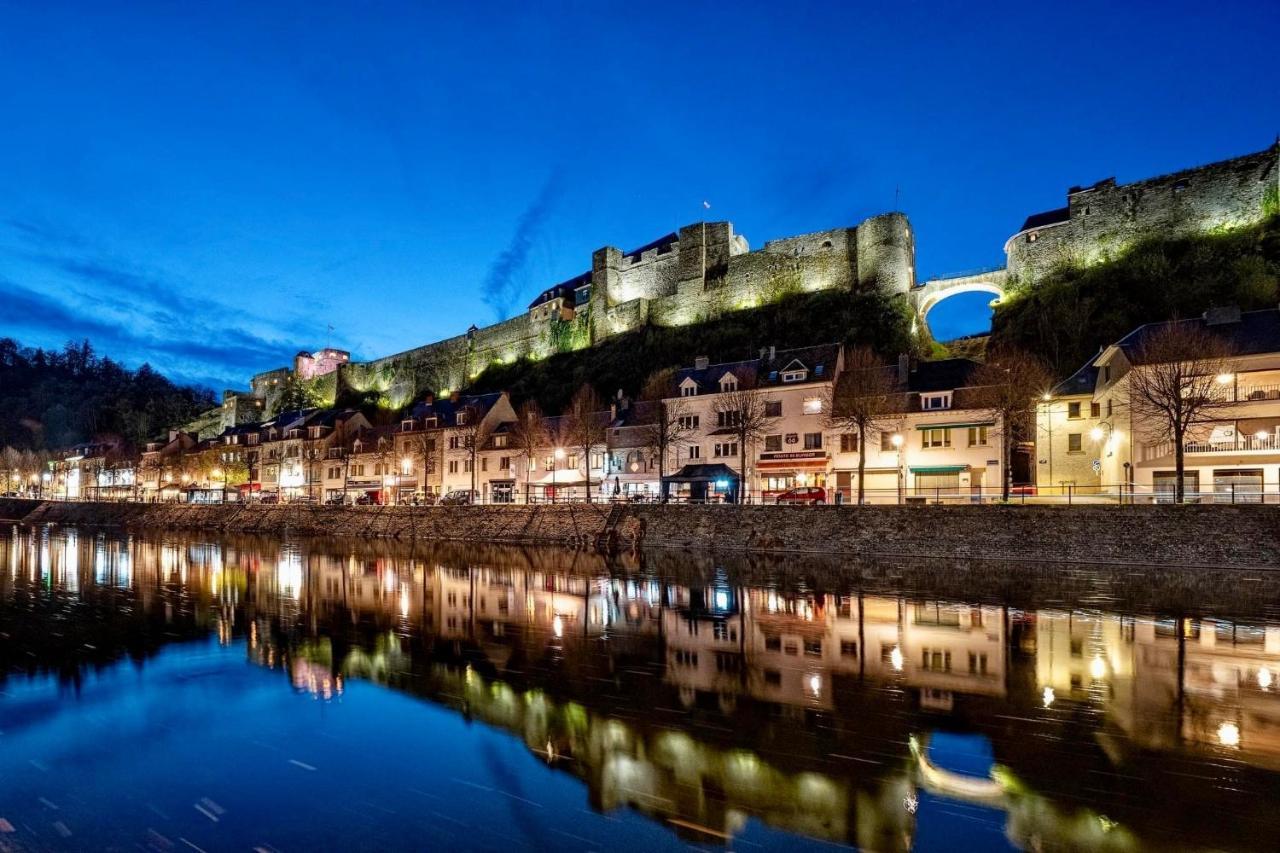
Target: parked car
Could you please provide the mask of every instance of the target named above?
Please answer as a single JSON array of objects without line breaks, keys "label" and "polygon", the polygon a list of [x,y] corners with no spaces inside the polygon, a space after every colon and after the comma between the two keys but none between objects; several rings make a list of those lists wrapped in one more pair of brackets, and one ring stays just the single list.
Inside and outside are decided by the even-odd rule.
[{"label": "parked car", "polygon": [[478,493],[474,490],[453,490],[444,495],[440,501],[440,505],[471,505],[476,503],[478,498]]},{"label": "parked car", "polygon": [[356,497],[354,503],[357,505],[373,505],[377,503],[375,496],[369,493],[365,493]]},{"label": "parked car", "polygon": [[340,494],[329,497],[325,502],[326,505],[335,506],[339,506],[346,505],[348,502],[347,496]]},{"label": "parked car", "polygon": [[783,492],[776,497],[776,504],[817,505],[821,505],[827,503],[827,496],[825,488],[819,487],[798,487]]},{"label": "parked car", "polygon": [[263,504],[279,504],[279,495],[275,493],[263,493],[258,496],[257,502]]}]

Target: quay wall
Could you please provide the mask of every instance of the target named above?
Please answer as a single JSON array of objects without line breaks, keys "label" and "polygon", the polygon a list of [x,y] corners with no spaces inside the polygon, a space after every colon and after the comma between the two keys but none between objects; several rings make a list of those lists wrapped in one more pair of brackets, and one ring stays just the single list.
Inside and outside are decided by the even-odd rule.
[{"label": "quay wall", "polygon": [[606,550],[675,549],[697,552],[940,557],[1100,564],[1280,568],[1280,511],[1266,505],[1108,506],[932,506],[818,507],[565,504],[559,505],[466,507],[358,507],[97,503],[0,501],[0,517],[34,523],[161,529],[165,528],[260,534],[555,545]]}]

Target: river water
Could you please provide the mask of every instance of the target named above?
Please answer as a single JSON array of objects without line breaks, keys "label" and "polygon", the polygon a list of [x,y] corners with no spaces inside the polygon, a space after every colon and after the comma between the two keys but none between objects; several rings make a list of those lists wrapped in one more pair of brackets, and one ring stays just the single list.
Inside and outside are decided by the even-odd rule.
[{"label": "river water", "polygon": [[1057,850],[1276,849],[1280,823],[1280,591],[1268,573],[1190,573],[1075,564],[975,564],[943,559],[878,562],[726,558],[665,553],[606,558],[555,550],[120,533],[12,527],[0,539],[0,850],[213,850],[424,849],[667,850],[680,849]]}]

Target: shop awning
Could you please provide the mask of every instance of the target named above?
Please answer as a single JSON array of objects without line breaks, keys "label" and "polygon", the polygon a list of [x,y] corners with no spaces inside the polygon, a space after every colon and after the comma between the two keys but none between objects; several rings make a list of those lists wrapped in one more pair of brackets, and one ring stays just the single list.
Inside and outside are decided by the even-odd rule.
[{"label": "shop awning", "polygon": [[990,427],[994,426],[994,421],[984,421],[982,422],[964,422],[942,423],[930,423],[918,424],[916,430],[944,429],[967,428],[976,427]]},{"label": "shop awning", "polygon": [[911,473],[916,474],[949,474],[965,472],[969,470],[969,466],[965,465],[950,465],[948,466],[937,466],[915,467],[910,468]]},{"label": "shop awning", "polygon": [[665,483],[680,483],[713,482],[721,480],[738,481],[739,475],[736,471],[724,464],[718,463],[716,464],[699,464],[685,465],[677,472],[662,478]]},{"label": "shop awning", "polygon": [[764,460],[757,462],[755,467],[757,471],[802,470],[826,470],[828,460],[822,459],[794,459],[792,460]]}]

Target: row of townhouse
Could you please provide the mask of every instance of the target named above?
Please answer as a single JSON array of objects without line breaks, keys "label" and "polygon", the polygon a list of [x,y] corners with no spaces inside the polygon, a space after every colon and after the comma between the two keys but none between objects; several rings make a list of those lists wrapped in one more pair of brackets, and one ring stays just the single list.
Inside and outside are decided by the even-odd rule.
[{"label": "row of townhouse", "polygon": [[[1169,371],[1167,364],[1154,363],[1149,344],[1163,335],[1185,331],[1219,340],[1226,357],[1200,359],[1189,353],[1184,368],[1189,375],[1212,368],[1214,404],[1192,419],[1183,442],[1185,492],[1189,501],[1258,502],[1280,490],[1280,309],[1243,312],[1229,308],[1212,310],[1199,318],[1144,325],[1103,349],[1072,376],[1043,396],[1037,411],[1036,478],[1039,494],[1108,500],[1167,501],[1174,498],[1176,479],[1175,448],[1164,419],[1152,415],[1133,383],[1144,372]],[[1188,382],[1202,388],[1209,383],[1188,378]]]},{"label": "row of townhouse", "polygon": [[[659,499],[728,502],[744,499],[767,502],[801,494],[815,501],[848,500],[856,493],[860,454],[866,499],[877,503],[929,497],[966,498],[999,491],[1004,468],[998,442],[1005,439],[999,420],[980,408],[970,381],[979,364],[967,359],[915,363],[905,358],[890,368],[893,406],[869,433],[866,448],[831,415],[844,365],[841,346],[825,345],[786,350],[766,349],[753,359],[717,364],[699,358],[693,366],[675,371],[663,399],[633,402],[620,395],[599,415],[595,439],[588,445],[567,418],[546,418],[544,443],[532,453],[506,442],[516,414],[506,411],[481,432],[474,459],[466,442],[449,441],[443,485],[448,489],[476,489],[478,499],[491,502],[577,500],[587,495],[607,499]],[[740,428],[745,413],[754,422],[750,431]]]},{"label": "row of townhouse", "polygon": [[[999,423],[978,409],[969,383],[977,364],[967,359],[914,363],[905,358],[888,368],[896,405],[869,434],[866,448],[831,416],[844,370],[843,349],[833,344],[786,350],[765,349],[754,359],[715,364],[704,358],[675,372],[659,398],[635,402],[619,393],[597,412],[540,418],[524,424],[507,393],[422,399],[396,423],[375,426],[358,410],[313,409],[284,412],[266,421],[232,427],[209,439],[176,430],[147,444],[119,497],[206,502],[241,500],[405,503],[430,500],[459,491],[485,503],[549,502],[587,499],[730,501],[745,499],[770,501],[799,489],[821,501],[848,499],[856,492],[860,459],[867,500],[887,503],[921,496],[964,497],[999,490],[1002,474]],[[735,402],[754,409],[754,429],[744,432]],[[68,497],[101,497],[71,488]]]},{"label": "row of townhouse", "polygon": [[[247,499],[399,503],[429,501],[450,492],[472,493],[478,502],[505,503],[592,499],[731,501],[746,499],[769,502],[799,495],[829,502],[853,499],[861,486],[869,502],[933,499],[967,500],[1000,494],[1011,432],[983,404],[983,389],[974,386],[977,362],[961,358],[922,362],[904,358],[879,368],[892,400],[860,446],[858,435],[842,424],[840,404],[860,382],[837,344],[784,350],[764,349],[755,358],[714,364],[704,358],[671,373],[669,385],[652,399],[635,402],[619,394],[588,419],[563,415],[526,423],[506,393],[422,399],[396,423],[376,425],[352,408],[287,411],[260,423],[242,424],[206,440],[177,430],[148,444],[137,459],[109,440],[59,452],[31,489],[54,498],[215,501]],[[1108,347],[1037,402],[1035,428],[1032,475],[1040,499],[1169,500],[1175,488],[1175,449],[1159,420],[1134,403],[1133,378],[1153,369],[1145,344],[1172,328],[1192,329],[1220,340],[1230,357],[1218,364],[1212,392],[1218,404],[1191,425],[1183,443],[1185,490],[1192,500],[1255,501],[1280,492],[1280,311],[1218,309],[1200,318],[1142,326]]]}]

